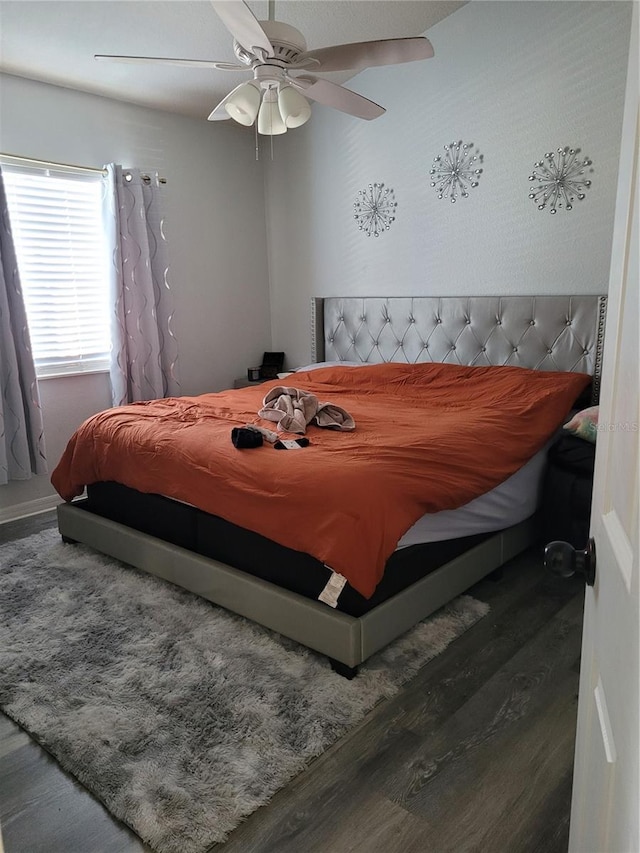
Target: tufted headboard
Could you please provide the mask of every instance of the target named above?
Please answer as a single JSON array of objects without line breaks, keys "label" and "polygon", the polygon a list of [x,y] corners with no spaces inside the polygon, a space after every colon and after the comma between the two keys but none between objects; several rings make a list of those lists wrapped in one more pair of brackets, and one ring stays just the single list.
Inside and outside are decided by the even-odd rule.
[{"label": "tufted headboard", "polygon": [[355,361],[365,363],[400,361],[409,363],[426,362],[450,362],[468,365],[509,365],[544,370],[577,371],[593,375],[593,399],[598,400],[606,310],[606,296],[583,296],[377,297],[316,297],[312,299],[312,361]]}]

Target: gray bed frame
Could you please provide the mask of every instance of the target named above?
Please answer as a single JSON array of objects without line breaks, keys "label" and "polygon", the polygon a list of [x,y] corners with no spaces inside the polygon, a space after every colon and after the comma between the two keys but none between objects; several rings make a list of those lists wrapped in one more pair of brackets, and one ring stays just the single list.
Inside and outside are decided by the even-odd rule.
[{"label": "gray bed frame", "polygon": [[[355,361],[364,363],[437,361],[477,365],[504,364],[547,370],[576,371],[592,374],[594,402],[598,396],[606,309],[606,296],[508,296],[504,297],[337,297],[312,299],[312,361]],[[58,526],[63,538],[83,543],[101,552],[162,578],[305,645],[352,669],[404,632],[536,541],[538,532],[535,516],[492,536],[362,616],[353,617],[221,563],[91,513],[72,503],[58,506]]]}]

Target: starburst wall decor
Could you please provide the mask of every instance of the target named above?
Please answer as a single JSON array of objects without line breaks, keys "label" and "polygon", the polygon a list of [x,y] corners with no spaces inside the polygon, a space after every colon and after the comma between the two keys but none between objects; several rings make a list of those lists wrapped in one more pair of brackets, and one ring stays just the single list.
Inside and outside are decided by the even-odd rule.
[{"label": "starburst wall decor", "polygon": [[572,210],[573,201],[585,199],[585,190],[591,186],[591,181],[583,177],[592,165],[592,161],[588,158],[580,156],[580,149],[565,147],[545,154],[544,158],[534,164],[534,171],[529,177],[530,182],[538,181],[538,185],[532,186],[528,197],[537,204],[539,211],[549,208],[550,214],[555,214],[558,209]]},{"label": "starburst wall decor", "polygon": [[360,190],[354,204],[354,218],[358,224],[358,228],[369,236],[377,237],[386,230],[390,230],[390,226],[395,220],[395,213],[397,206],[393,189],[385,187],[383,183],[368,184],[368,188]]},{"label": "starburst wall decor", "polygon": [[439,199],[448,198],[454,204],[459,197],[466,199],[469,195],[469,189],[477,187],[483,170],[479,167],[483,160],[483,156],[477,149],[473,151],[473,143],[465,143],[459,141],[444,146],[445,156],[438,155],[434,160],[433,166],[430,171],[431,178],[431,186],[435,188]]}]

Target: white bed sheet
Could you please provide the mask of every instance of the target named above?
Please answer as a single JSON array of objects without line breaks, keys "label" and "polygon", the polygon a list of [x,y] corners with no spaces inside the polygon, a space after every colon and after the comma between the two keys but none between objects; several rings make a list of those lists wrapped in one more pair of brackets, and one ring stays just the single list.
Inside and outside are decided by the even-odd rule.
[{"label": "white bed sheet", "polygon": [[425,515],[415,523],[399,541],[397,549],[419,544],[457,538],[500,530],[523,521],[535,512],[540,502],[548,449],[553,441],[549,441],[544,448],[532,457],[521,469],[495,488],[459,508]]}]

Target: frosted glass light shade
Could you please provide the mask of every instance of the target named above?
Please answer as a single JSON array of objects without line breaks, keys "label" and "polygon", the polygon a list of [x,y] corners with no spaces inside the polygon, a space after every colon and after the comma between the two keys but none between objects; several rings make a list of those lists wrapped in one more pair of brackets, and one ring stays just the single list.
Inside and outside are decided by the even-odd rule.
[{"label": "frosted glass light shade", "polygon": [[281,116],[287,128],[295,128],[300,126],[310,119],[311,111],[308,101],[295,89],[291,86],[284,86],[280,88],[278,96],[278,105]]},{"label": "frosted glass light shade", "polygon": [[226,111],[232,119],[245,126],[249,126],[253,124],[259,111],[261,96],[260,90],[250,83],[246,84],[233,93],[224,105]]},{"label": "frosted glass light shade", "polygon": [[275,94],[271,89],[266,91],[258,113],[258,132],[263,135],[279,135],[287,132],[287,128],[281,116]]}]

